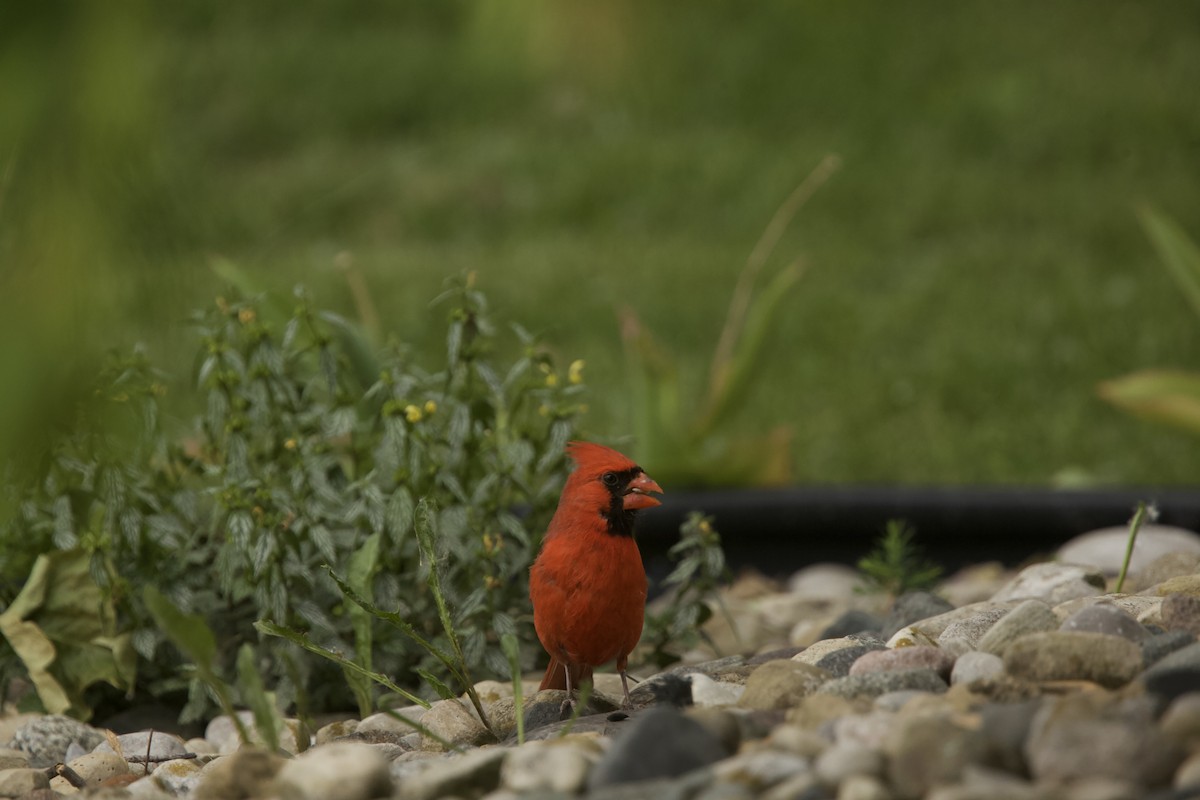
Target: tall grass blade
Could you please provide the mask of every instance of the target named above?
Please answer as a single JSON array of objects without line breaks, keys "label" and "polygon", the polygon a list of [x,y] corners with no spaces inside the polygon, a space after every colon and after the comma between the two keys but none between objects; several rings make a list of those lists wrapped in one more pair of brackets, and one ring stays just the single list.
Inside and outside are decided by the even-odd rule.
[{"label": "tall grass blade", "polygon": [[440,574],[433,536],[433,525],[434,509],[427,499],[421,498],[416,509],[415,529],[422,558],[429,566],[427,580],[427,584],[434,597],[440,620],[457,660],[457,674],[461,676],[465,690],[480,719],[491,734],[495,733],[476,691],[473,682],[470,678],[466,659],[441,585]]}]

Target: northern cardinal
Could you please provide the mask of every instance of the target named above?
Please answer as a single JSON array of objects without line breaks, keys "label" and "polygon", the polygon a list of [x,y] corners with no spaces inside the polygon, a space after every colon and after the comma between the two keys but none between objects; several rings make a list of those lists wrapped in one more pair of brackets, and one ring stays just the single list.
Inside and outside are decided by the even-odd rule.
[{"label": "northern cardinal", "polygon": [[625,706],[631,705],[626,670],[628,656],[641,636],[648,581],[632,531],[637,510],[661,505],[650,493],[662,493],[662,489],[632,460],[610,448],[588,442],[570,442],[566,451],[576,464],[563,489],[558,506],[548,528],[540,552],[531,569],[530,589],[536,633],[551,658],[539,689],[566,689],[569,706],[572,688],[591,680],[594,668],[614,659],[623,683]]}]

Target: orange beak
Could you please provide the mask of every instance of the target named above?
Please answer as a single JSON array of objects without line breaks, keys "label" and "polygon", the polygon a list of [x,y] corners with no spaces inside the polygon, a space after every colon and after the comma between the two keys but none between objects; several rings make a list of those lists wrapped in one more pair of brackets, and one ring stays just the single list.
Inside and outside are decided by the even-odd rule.
[{"label": "orange beak", "polygon": [[628,511],[649,508],[661,505],[661,500],[648,494],[652,492],[658,494],[664,493],[661,487],[650,477],[642,473],[630,482],[623,497],[623,508]]}]

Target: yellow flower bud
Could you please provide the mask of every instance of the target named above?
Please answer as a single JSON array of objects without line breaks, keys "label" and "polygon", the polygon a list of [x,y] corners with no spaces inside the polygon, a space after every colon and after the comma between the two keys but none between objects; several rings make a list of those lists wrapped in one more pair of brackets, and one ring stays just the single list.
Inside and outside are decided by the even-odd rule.
[{"label": "yellow flower bud", "polygon": [[436,412],[438,407],[435,401],[429,399],[424,405],[424,411],[426,415],[432,415]]},{"label": "yellow flower bud", "polygon": [[583,379],[582,373],[585,365],[584,359],[576,359],[569,365],[568,372],[568,382],[574,385],[581,383]]},{"label": "yellow flower bud", "polygon": [[424,417],[422,410],[415,405],[410,404],[405,407],[404,412],[407,421],[414,424],[420,421]]},{"label": "yellow flower bud", "polygon": [[548,387],[554,387],[558,385],[558,375],[552,372],[546,375],[545,380],[545,385]]}]

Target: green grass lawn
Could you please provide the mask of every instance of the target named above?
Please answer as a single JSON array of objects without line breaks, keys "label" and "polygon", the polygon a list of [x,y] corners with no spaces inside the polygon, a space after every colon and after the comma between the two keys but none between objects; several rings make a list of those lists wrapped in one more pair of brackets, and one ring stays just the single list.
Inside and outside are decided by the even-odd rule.
[{"label": "green grass lawn", "polygon": [[[131,43],[127,74],[137,75],[128,146],[105,150],[85,174],[96,192],[85,206],[105,225],[101,278],[109,299],[95,326],[77,332],[90,347],[148,339],[157,355],[182,365],[185,311],[222,290],[206,265],[219,255],[280,290],[302,281],[327,305],[354,311],[334,256],[349,251],[389,329],[436,356],[440,312],[427,306],[446,276],[473,269],[503,316],[545,333],[563,359],[585,358],[593,391],[589,429],[598,437],[629,433],[631,413],[614,308],[630,305],[677,355],[686,384],[698,390],[740,268],[777,206],[824,155],[836,152],[844,166],[801,213],[775,252],[772,270],[802,255],[808,271],[785,305],[760,373],[733,425],[748,433],[782,422],[794,426],[797,482],[1048,483],[1067,471],[1123,484],[1193,482],[1200,441],[1120,415],[1095,397],[1096,382],[1143,366],[1200,366],[1200,326],[1156,257],[1133,212],[1151,202],[1200,238],[1200,20],[1190,2],[931,3],[490,3],[209,4],[190,2],[149,7],[124,28],[77,11],[71,41]],[[46,140],[25,137],[27,152],[52,160],[55,142],[85,151],[31,100]],[[43,252],[11,229],[3,238],[10,256]],[[88,76],[87,47],[65,74]],[[17,171],[17,186],[36,186],[39,173]]]}]

